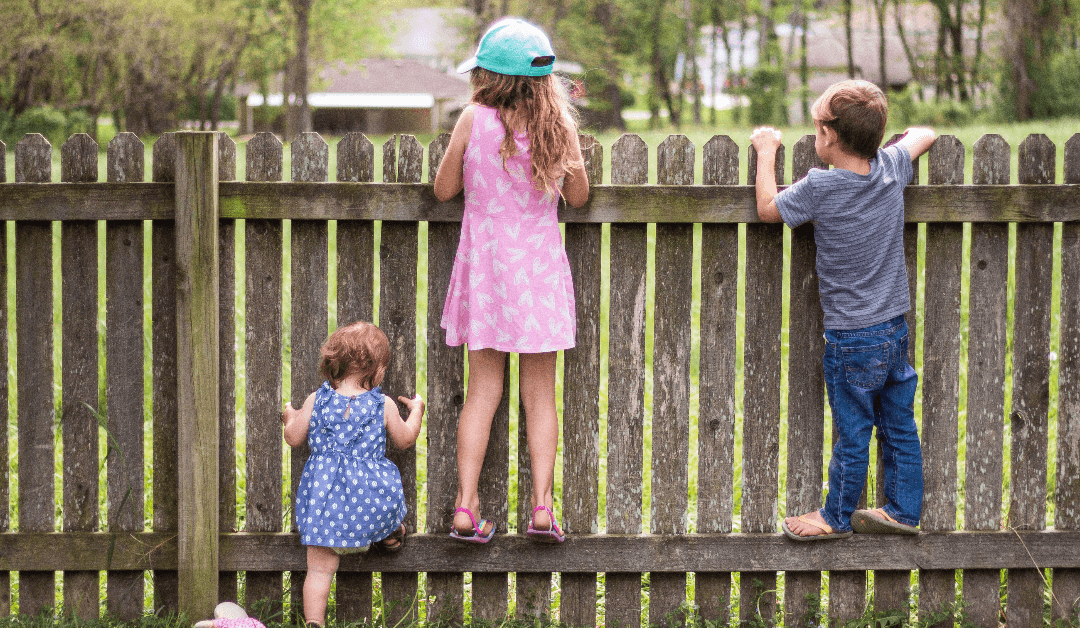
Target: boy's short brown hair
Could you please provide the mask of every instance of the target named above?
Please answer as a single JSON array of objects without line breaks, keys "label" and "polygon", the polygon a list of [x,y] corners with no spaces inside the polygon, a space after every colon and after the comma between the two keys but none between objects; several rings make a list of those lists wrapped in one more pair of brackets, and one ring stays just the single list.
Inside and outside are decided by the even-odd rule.
[{"label": "boy's short brown hair", "polygon": [[815,120],[835,130],[841,142],[849,149],[859,155],[868,159],[874,157],[882,141],[887,120],[887,101],[881,89],[872,83],[862,80],[845,80],[832,85],[817,99],[812,108],[812,115]]},{"label": "boy's short brown hair", "polygon": [[389,345],[387,337],[376,325],[362,321],[358,321],[333,331],[321,349],[319,372],[335,389],[347,376],[360,375],[360,385],[369,390],[382,383],[389,360]]}]

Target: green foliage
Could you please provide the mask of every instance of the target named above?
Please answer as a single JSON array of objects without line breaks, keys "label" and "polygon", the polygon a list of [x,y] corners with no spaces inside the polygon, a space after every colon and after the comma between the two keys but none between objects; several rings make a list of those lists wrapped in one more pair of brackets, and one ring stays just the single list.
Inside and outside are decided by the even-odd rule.
[{"label": "green foliage", "polygon": [[912,83],[902,92],[893,92],[888,95],[890,123],[904,127],[916,125],[939,127],[953,127],[970,125],[974,120],[976,115],[972,104],[950,99],[922,101],[918,96],[921,86]]},{"label": "green foliage", "polygon": [[85,112],[77,110],[67,112],[46,105],[26,110],[16,118],[0,109],[0,139],[11,148],[27,133],[41,133],[55,148],[59,148],[73,133],[92,133],[93,121]]},{"label": "green foliage", "polygon": [[785,69],[777,65],[761,65],[752,69],[744,94],[749,100],[749,119],[751,124],[756,125],[762,124],[787,125],[789,121],[787,102],[787,78]]}]

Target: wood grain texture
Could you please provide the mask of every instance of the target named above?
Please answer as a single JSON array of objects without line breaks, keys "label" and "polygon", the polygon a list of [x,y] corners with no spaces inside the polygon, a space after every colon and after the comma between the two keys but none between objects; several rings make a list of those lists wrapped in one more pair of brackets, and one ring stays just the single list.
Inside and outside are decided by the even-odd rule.
[{"label": "wood grain texture", "polygon": [[218,601],[218,577],[219,536],[215,533],[219,519],[218,437],[219,433],[219,320],[219,219],[217,198],[218,170],[217,134],[210,132],[177,134],[176,185],[178,214],[176,222],[176,288],[177,406],[177,447],[182,453],[178,465],[178,567],[179,611],[190,617],[209,617]]},{"label": "wood grain texture", "polygon": [[[966,445],[964,530],[997,530],[1001,523],[1006,345],[1008,254],[1009,237],[1007,224],[973,223],[971,229],[968,347],[967,437]],[[996,570],[979,571],[969,570],[963,573],[963,597],[970,620],[978,626],[996,626],[1000,615],[1000,572]],[[978,184],[1009,184],[1009,144],[998,135],[985,135],[973,145],[973,183]]]},{"label": "wood grain texture", "polygon": [[[656,226],[655,265],[656,269],[653,366],[652,497],[651,527],[654,533],[682,533],[686,531],[688,505],[687,498],[689,438],[690,348],[693,231],[690,225],[661,223]],[[684,136],[670,136],[659,147],[657,153],[657,182],[666,185],[693,185],[694,145]],[[649,622],[664,623],[676,614],[686,598],[686,575],[681,573],[665,574],[651,573],[650,578]]]},{"label": "wood grain texture", "polygon": [[[416,391],[416,313],[418,226],[415,222],[382,222],[380,257],[380,298],[379,325],[390,341],[390,361],[382,387],[385,394],[394,399],[400,396],[411,397]],[[382,579],[384,609],[389,622],[394,623],[416,617],[417,574],[384,574]],[[404,522],[408,530],[416,530],[416,461],[415,448],[401,451],[388,442],[386,455],[400,470],[408,512]],[[396,169],[400,183],[420,183],[423,149],[414,137],[406,135],[401,138]]]},{"label": "wood grain texture", "polygon": [[[816,269],[816,247],[813,224],[807,224],[792,230],[789,295],[789,358],[786,516],[795,516],[820,509],[822,502],[825,385],[822,367],[824,326]],[[787,621],[799,621],[810,609],[807,596],[820,596],[821,574],[813,572],[786,572],[785,577],[784,615]],[[793,145],[793,182],[802,179],[811,168],[826,168],[815,153],[814,136],[807,135]]]},{"label": "wood grain texture", "polygon": [[[561,521],[567,534],[598,532],[599,488],[599,443],[600,427],[599,402],[601,339],[600,327],[601,309],[601,225],[565,225],[565,246],[573,280],[576,308],[576,346],[564,352],[563,425],[563,492]],[[560,620],[572,626],[596,626],[596,574],[566,574],[561,577]],[[582,136],[581,145],[586,161],[586,171],[590,181],[601,181],[602,147],[589,136]]]},{"label": "wood grain texture", "polygon": [[[737,225],[703,224],[702,230],[700,371],[699,375],[698,462],[698,532],[724,533],[732,531],[734,498],[733,488],[735,416],[736,346],[724,339],[734,337],[736,324],[739,239]],[[695,573],[695,601],[704,619],[726,623],[729,619],[731,586],[731,574],[722,572]],[[738,183],[738,146],[727,136],[716,136],[703,147],[704,185],[732,185]]]},{"label": "wood grain texture", "polygon": [[[0,223],[4,237],[0,239],[0,277],[5,278],[0,284],[0,362],[3,366],[3,376],[0,380],[0,407],[7,407],[9,395],[8,379],[10,375],[7,349],[9,313],[7,303],[8,291],[6,281],[9,269],[7,262],[8,244],[8,232],[6,223]],[[0,533],[8,532],[10,525],[9,456],[8,429],[0,429]],[[10,615],[11,605],[11,581],[10,572],[0,570],[0,616]],[[6,145],[0,141],[0,181],[6,182],[6,172],[3,168],[6,157]],[[5,426],[10,425],[9,420],[4,422]]]},{"label": "wood grain texture", "polygon": [[[774,532],[778,516],[777,493],[779,454],[780,371],[780,332],[782,312],[783,228],[780,224],[747,224],[746,239],[746,326],[744,350],[744,399],[742,501],[741,519],[743,532]],[[740,620],[749,621],[757,611],[768,621],[774,616],[775,606],[776,573],[741,573],[740,584]],[[783,183],[782,147],[777,156],[777,183]],[[751,172],[756,176],[756,151],[751,147]]]},{"label": "wood grain texture", "polygon": [[[254,532],[276,532],[281,530],[282,510],[282,465],[280,420],[282,392],[282,264],[283,229],[281,220],[246,220],[245,224],[246,356],[247,389],[246,394],[246,530]],[[259,133],[247,143],[246,176],[249,181],[281,181],[283,149],[279,140],[271,133]],[[261,605],[265,617],[280,617],[282,612],[282,580],[280,572],[246,574],[245,602],[248,609]]]},{"label": "wood grain texture", "polygon": [[[498,542],[467,548],[442,533],[410,535],[406,548],[396,555],[373,554],[343,558],[339,572],[364,573],[398,571],[463,571],[481,573],[605,572],[610,573],[728,571],[840,571],[856,569],[1018,569],[1035,563],[1045,568],[1080,568],[1080,531],[1004,531],[925,533],[915,536],[883,536],[857,535],[845,541],[843,553],[826,544],[793,544],[781,534],[577,535],[558,546],[540,545],[520,534],[499,535]],[[0,571],[18,571],[31,566],[45,571],[172,568],[177,566],[175,534],[146,532],[113,536],[107,532],[85,533],[36,533],[0,534]],[[297,534],[240,532],[220,535],[220,569],[224,571],[275,572],[306,567],[306,552]]]},{"label": "wood grain texture", "polygon": [[[519,571],[515,576],[515,591],[517,598],[515,616],[521,618],[544,618],[549,616],[551,601],[552,576],[551,572],[543,573],[524,573]],[[518,421],[518,449],[517,464],[518,486],[518,506],[516,516],[517,531],[525,531],[531,519],[532,474],[531,465],[531,457],[528,445],[527,432],[522,426],[527,426],[528,416],[519,394]],[[504,385],[504,395],[508,394],[508,386]],[[518,379],[520,383],[520,362],[519,364]],[[489,440],[489,450],[487,456],[491,455]]]},{"label": "wood grain texture", "polygon": [[[1074,530],[1080,528],[1080,222],[1062,224],[1062,252],[1061,311],[1058,386],[1058,438],[1055,516],[1054,527],[1060,530]],[[1060,619],[1075,621],[1080,611],[1080,572],[1073,570],[1053,570],[1053,589],[1054,599],[1051,618],[1054,623]],[[1080,135],[1074,135],[1065,144],[1065,184],[1080,182]]]},{"label": "wood grain texture", "polygon": [[[63,439],[64,468],[63,531],[96,531],[98,519],[98,363],[97,224],[92,221],[69,221],[61,225],[62,329],[62,375],[63,379],[61,424]],[[90,571],[64,572],[64,610],[71,616],[84,620],[98,619],[100,574]],[[97,144],[73,137],[62,149],[62,180],[97,181]],[[80,163],[67,163],[76,158]]]},{"label": "wood grain texture", "polygon": [[[1013,390],[1010,423],[1012,435],[1009,520],[1011,529],[1038,530],[1045,528],[1049,394],[1050,301],[1052,286],[1053,225],[1049,224],[1017,224],[1013,344]],[[1043,578],[1037,569],[1009,570],[1008,579],[1007,615],[1010,626],[1034,626],[1042,622]],[[1049,184],[1054,182],[1055,162],[1055,146],[1045,135],[1030,135],[1019,147],[1019,182],[1023,184]]]},{"label": "wood grain texture", "polygon": [[[610,230],[610,303],[609,308],[607,470],[606,519],[608,532],[634,534],[641,533],[642,513],[642,487],[645,371],[646,367],[645,340],[647,264],[647,225],[612,224]],[[609,628],[640,623],[641,574],[610,574],[605,575],[605,625]],[[648,146],[637,135],[622,135],[611,148],[611,181],[616,184],[641,185],[648,183]]]},{"label": "wood grain texture", "polygon": [[[925,264],[934,271],[926,274],[924,341],[922,372],[923,404],[921,441],[923,457],[924,492],[921,527],[925,531],[947,531],[955,529],[956,514],[960,333],[960,293],[963,234],[962,225],[950,224],[927,224]],[[942,135],[932,146],[928,154],[929,184],[956,185],[963,183],[964,147],[954,136]],[[919,607],[921,616],[938,611],[955,600],[955,578],[952,572],[935,573],[923,571],[920,575]]]},{"label": "wood grain texture", "polygon": [[[219,410],[219,497],[218,524],[220,532],[233,532],[237,530],[236,368],[236,349],[238,342],[235,320],[236,304],[236,220],[223,219],[219,221],[219,375],[221,383],[218,388]],[[237,574],[233,572],[219,572],[219,600],[237,600]]]},{"label": "wood grain texture", "polygon": [[[425,530],[432,534],[446,534],[451,526],[456,496],[457,420],[464,402],[464,347],[449,347],[445,341],[445,335],[440,323],[460,234],[460,223],[439,222],[428,225],[427,389],[427,492],[428,498]],[[463,622],[464,580],[462,573],[429,573],[427,573],[428,618],[459,626]],[[450,137],[444,133],[429,146],[429,179],[437,172]]]},{"label": "wood grain texture", "polygon": [[[15,227],[16,297],[16,348],[18,480],[18,512],[20,532],[48,532],[53,530],[55,513],[54,492],[54,427],[52,312],[53,305],[52,230],[50,223],[41,221],[17,222]],[[15,145],[16,182],[45,183],[51,179],[51,147],[41,135],[29,134]],[[19,607],[21,613],[34,616],[46,608],[55,606],[54,573],[22,570],[19,575]]]},{"label": "wood grain texture", "polygon": [[[301,407],[307,396],[321,385],[322,381],[318,371],[320,349],[328,334],[328,221],[292,220],[291,225],[291,375],[290,388],[293,407]],[[291,145],[292,180],[306,182],[327,180],[329,157],[328,144],[316,133],[302,133]],[[291,448],[290,455],[291,470],[288,503],[295,504],[298,484],[310,451],[305,440],[300,446]],[[302,596],[305,572],[293,571],[289,577],[294,620],[302,620]],[[287,524],[296,531],[295,519]]]},{"label": "wood grain texture", "polygon": [[[339,326],[359,320],[374,321],[374,220],[338,220],[337,225],[337,319]],[[370,621],[372,614],[372,583],[370,574],[338,572],[336,601],[338,621]],[[362,133],[349,133],[337,144],[337,181],[368,182],[374,181],[374,146]]]}]

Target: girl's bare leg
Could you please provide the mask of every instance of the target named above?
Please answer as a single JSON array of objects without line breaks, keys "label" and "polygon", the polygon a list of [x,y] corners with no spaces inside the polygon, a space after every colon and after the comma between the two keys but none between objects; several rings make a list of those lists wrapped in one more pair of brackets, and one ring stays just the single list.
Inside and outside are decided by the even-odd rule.
[{"label": "girl's bare leg", "polygon": [[[525,408],[527,427],[527,439],[531,461],[532,481],[532,509],[542,506],[553,509],[553,493],[554,471],[559,435],[559,430],[555,396],[556,352],[535,354],[520,354],[520,395]],[[545,511],[535,513],[534,526],[541,530],[550,529],[550,521]]]},{"label": "girl's bare leg", "polygon": [[303,588],[304,613],[306,622],[314,622],[322,626],[325,622],[326,608],[332,580],[337,569],[340,558],[330,548],[317,546],[307,546],[307,565],[308,569]]},{"label": "girl's bare leg", "polygon": [[[494,415],[502,397],[504,368],[506,354],[493,349],[469,351],[469,375],[466,399],[459,420],[457,444],[457,456],[459,479],[456,503],[456,508],[468,508],[476,517],[479,525],[480,509],[478,484]],[[472,522],[465,513],[455,513],[454,526],[459,533],[467,534],[473,531]]]}]

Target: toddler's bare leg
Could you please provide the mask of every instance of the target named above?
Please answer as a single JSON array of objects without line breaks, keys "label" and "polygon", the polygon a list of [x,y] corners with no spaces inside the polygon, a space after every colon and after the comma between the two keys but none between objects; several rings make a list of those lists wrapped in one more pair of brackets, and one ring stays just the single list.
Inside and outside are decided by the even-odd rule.
[{"label": "toddler's bare leg", "polygon": [[[469,375],[466,398],[459,420],[457,443],[457,456],[459,479],[456,507],[469,509],[476,517],[480,517],[479,507],[478,484],[494,415],[502,397],[504,368],[506,354],[493,349],[469,351]],[[465,513],[456,513],[453,526],[461,533],[467,533],[473,529],[471,521]]]},{"label": "toddler's bare leg", "polygon": [[308,570],[305,580],[303,591],[305,622],[314,622],[320,625],[324,625],[327,604],[331,583],[339,563],[339,557],[329,548],[317,546],[308,546],[307,553],[307,562]]},{"label": "toddler's bare leg", "polygon": [[[553,507],[553,493],[554,471],[559,435],[559,430],[555,396],[556,352],[535,354],[520,354],[520,396],[525,407],[527,427],[527,438],[531,460],[532,482],[532,510],[539,506]],[[535,514],[534,524],[537,529],[550,529],[550,522],[546,512],[541,511]]]}]

